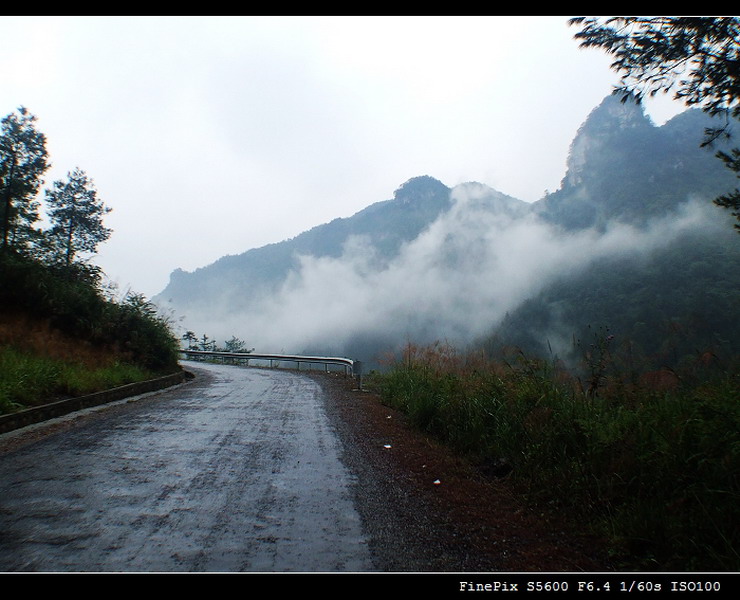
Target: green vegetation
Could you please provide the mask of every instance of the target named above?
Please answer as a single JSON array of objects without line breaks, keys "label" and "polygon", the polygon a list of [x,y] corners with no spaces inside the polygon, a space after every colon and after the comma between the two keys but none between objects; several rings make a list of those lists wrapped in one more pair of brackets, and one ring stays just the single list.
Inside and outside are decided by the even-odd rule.
[{"label": "green vegetation", "polygon": [[246,342],[234,336],[224,342],[223,346],[218,346],[216,340],[211,338],[207,334],[203,334],[199,339],[193,331],[188,330],[183,334],[181,338],[187,350],[218,352],[247,353],[254,351],[254,348],[250,349],[247,348]]},{"label": "green vegetation", "polygon": [[711,352],[718,356],[740,355],[740,322],[736,316],[740,305],[740,246],[732,229],[718,223],[699,231],[686,233],[663,247],[628,261],[618,255],[598,259],[579,272],[561,276],[509,312],[481,343],[490,355],[495,356],[508,346],[516,346],[530,356],[549,356],[551,349],[557,357],[570,363],[580,359],[580,350],[572,339],[591,340],[591,329],[608,328],[620,347],[615,359],[620,359],[622,372],[654,370],[667,367],[680,370],[694,361],[698,351]]},{"label": "green vegetation", "polygon": [[10,413],[16,410],[45,403],[56,398],[75,397],[135,382],[153,378],[156,374],[135,365],[115,362],[104,366],[90,367],[80,362],[73,362],[41,356],[11,348],[0,348],[0,414]]},{"label": "green vegetation", "polygon": [[0,279],[4,282],[0,292],[0,352],[0,412],[45,401],[56,395],[77,395],[174,372],[178,369],[178,344],[166,319],[158,315],[154,306],[138,294],[128,294],[120,301],[106,297],[89,272],[61,266],[52,267],[28,257],[6,252],[0,255]]},{"label": "green vegetation", "polygon": [[154,305],[138,294],[129,293],[121,301],[111,297],[101,288],[102,271],[87,260],[112,233],[101,220],[110,211],[97,196],[92,180],[79,168],[69,173],[67,181],[56,181],[45,194],[50,226],[47,230],[37,228],[41,203],[37,200],[44,172],[49,168],[45,136],[36,129],[36,118],[23,107],[0,121],[0,392],[0,414],[67,396],[80,395],[173,372],[178,369],[178,344],[166,319],[159,315]]},{"label": "green vegetation", "polygon": [[110,237],[111,230],[103,226],[102,217],[111,210],[99,200],[93,183],[83,171],[76,169],[68,174],[68,181],[55,180],[53,190],[46,190],[46,201],[50,208],[48,213],[53,225],[45,236],[49,250],[56,253],[55,260],[62,262],[68,267],[72,263],[76,254],[80,252],[95,252],[97,245]]},{"label": "green vegetation", "polygon": [[482,353],[462,354],[440,343],[423,349],[409,345],[386,373],[373,375],[368,381],[388,404],[405,412],[416,426],[442,440],[475,463],[509,477],[523,489],[532,502],[563,511],[607,540],[617,565],[624,569],[677,570],[740,570],[740,416],[738,364],[722,366],[714,355],[700,355],[686,371],[654,371],[636,376],[613,369],[618,362],[611,350],[614,339],[600,336],[587,351],[580,370],[567,370],[558,362],[529,359],[519,352],[494,362]]},{"label": "green vegetation", "polygon": [[36,129],[36,117],[22,107],[17,112],[7,115],[0,123],[0,191],[2,199],[0,225],[1,247],[3,251],[11,247],[20,248],[25,247],[33,241],[34,233],[33,225],[39,218],[38,212],[39,204],[36,200],[36,196],[43,181],[41,177],[50,166],[46,149],[46,137]]}]

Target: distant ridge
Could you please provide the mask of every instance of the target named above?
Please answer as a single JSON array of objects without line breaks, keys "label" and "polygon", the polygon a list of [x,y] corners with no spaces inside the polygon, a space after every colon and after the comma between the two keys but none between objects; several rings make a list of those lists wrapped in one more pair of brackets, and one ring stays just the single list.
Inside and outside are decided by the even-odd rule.
[{"label": "distant ridge", "polygon": [[[284,282],[289,273],[299,267],[298,256],[339,257],[350,236],[362,236],[372,245],[381,261],[387,261],[396,256],[402,244],[413,240],[452,205],[451,189],[431,176],[419,176],[408,180],[395,191],[392,199],[375,203],[347,218],[337,218],[284,241],[249,250],[241,254],[222,257],[210,265],[189,273],[177,268],[171,275],[169,285],[153,299],[160,303],[166,303],[185,313],[191,309],[201,310],[212,305],[215,296],[238,309],[249,305],[250,299],[261,297],[272,292]],[[479,192],[484,188],[500,210],[512,210],[512,205],[522,211],[528,204],[499,193],[479,183],[464,184],[473,187]]]}]

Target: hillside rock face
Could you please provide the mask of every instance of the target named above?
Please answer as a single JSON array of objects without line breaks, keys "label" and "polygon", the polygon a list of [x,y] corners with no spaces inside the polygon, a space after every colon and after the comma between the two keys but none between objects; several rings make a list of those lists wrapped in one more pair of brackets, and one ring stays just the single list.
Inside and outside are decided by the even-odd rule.
[{"label": "hillside rock face", "polygon": [[678,205],[696,197],[711,199],[725,192],[733,186],[733,176],[714,155],[716,150],[700,147],[704,129],[712,126],[712,120],[697,108],[683,113],[657,128],[645,114],[641,106],[630,100],[623,102],[616,96],[609,96],[592,112],[577,133],[571,145],[566,173],[559,190],[535,203],[534,209],[543,219],[569,230],[591,227],[603,228],[615,221],[639,226],[654,218],[676,209]]},{"label": "hillside rock face", "polygon": [[567,163],[567,173],[562,183],[562,189],[572,189],[586,184],[591,173],[604,163],[605,154],[612,155],[612,147],[619,146],[619,150],[624,150],[624,144],[633,139],[638,147],[648,147],[653,125],[638,105],[633,102],[622,102],[615,97],[609,97],[590,114],[587,120],[579,130],[571,145]]}]

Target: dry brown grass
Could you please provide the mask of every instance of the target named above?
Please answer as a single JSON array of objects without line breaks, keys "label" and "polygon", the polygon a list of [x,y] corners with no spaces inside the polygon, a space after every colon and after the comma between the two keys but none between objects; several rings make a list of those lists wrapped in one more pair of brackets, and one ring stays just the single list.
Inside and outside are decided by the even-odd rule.
[{"label": "dry brown grass", "polygon": [[41,357],[77,363],[92,369],[106,367],[124,358],[120,353],[116,353],[112,349],[98,347],[87,341],[73,338],[50,326],[49,319],[41,319],[28,314],[16,311],[12,312],[0,312],[0,347],[12,347]]}]

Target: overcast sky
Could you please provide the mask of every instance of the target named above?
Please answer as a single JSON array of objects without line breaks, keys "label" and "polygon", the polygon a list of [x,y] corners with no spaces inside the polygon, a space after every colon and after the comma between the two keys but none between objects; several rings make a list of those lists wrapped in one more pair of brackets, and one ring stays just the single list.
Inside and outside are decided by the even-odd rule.
[{"label": "overcast sky", "polygon": [[[38,117],[38,129],[46,134],[52,167],[46,177],[47,186],[78,166],[89,174],[104,202],[113,209],[105,223],[115,231],[94,260],[118,286],[152,296],[163,290],[173,269],[194,270],[227,255],[283,240],[338,217],[348,217],[372,203],[391,198],[396,188],[412,177],[429,174],[449,186],[475,180],[530,203],[560,187],[569,146],[579,126],[619,80],[602,50],[580,50],[566,16],[516,17],[0,17],[0,117],[24,106]],[[657,125],[684,109],[663,96],[646,107]]]}]

